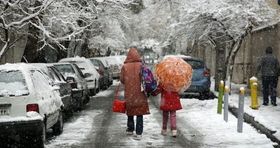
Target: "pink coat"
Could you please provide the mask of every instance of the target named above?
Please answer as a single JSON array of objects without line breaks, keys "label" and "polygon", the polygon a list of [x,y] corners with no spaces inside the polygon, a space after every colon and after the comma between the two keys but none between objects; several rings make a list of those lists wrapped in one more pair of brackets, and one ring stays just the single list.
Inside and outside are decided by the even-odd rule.
[{"label": "pink coat", "polygon": [[149,110],[147,98],[143,92],[141,92],[141,80],[140,75],[141,63],[142,65],[140,56],[135,48],[131,48],[129,52],[128,53],[127,57],[121,70],[120,80],[124,85],[125,89],[124,91],[125,95],[126,107],[126,111],[127,115],[131,116],[136,115],[142,115],[149,114]]},{"label": "pink coat", "polygon": [[160,109],[164,111],[174,111],[182,109],[182,107],[180,101],[180,97],[178,93],[176,92],[172,92],[164,90],[160,85],[159,85],[155,92],[151,95],[158,95],[156,94],[161,93]]}]

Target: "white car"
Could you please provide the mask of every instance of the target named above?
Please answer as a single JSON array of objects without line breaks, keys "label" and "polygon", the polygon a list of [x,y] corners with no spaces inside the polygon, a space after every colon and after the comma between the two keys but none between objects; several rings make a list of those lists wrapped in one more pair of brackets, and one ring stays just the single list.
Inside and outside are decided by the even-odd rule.
[{"label": "white car", "polygon": [[110,68],[112,71],[113,77],[114,79],[118,79],[120,75],[121,69],[124,63],[126,56],[120,55],[116,56],[112,56],[106,57],[103,58],[109,63],[110,67]]},{"label": "white car", "polygon": [[109,79],[109,84],[110,86],[113,82],[113,71],[110,67],[109,63],[106,59],[106,57],[92,57],[94,58],[89,58],[92,62],[92,59],[96,59],[100,61],[104,66],[105,67],[105,71],[107,71],[109,76],[108,75]]},{"label": "white car", "polygon": [[81,110],[84,105],[89,102],[89,94],[87,86],[87,83],[82,72],[78,67],[76,64],[70,63],[64,63],[60,62],[62,63],[55,63],[53,64],[56,69],[62,74],[71,85],[72,87],[72,95],[74,106],[74,110]]},{"label": "white car", "polygon": [[59,62],[65,62],[74,63],[80,68],[84,75],[87,82],[88,87],[90,94],[90,95],[94,95],[98,92],[99,92],[100,87],[99,84],[99,80],[100,76],[95,67],[91,62],[90,60],[83,57],[74,57],[72,58],[65,58],[60,60]]},{"label": "white car", "polygon": [[[13,145],[18,145],[20,142],[20,146],[27,145],[32,145],[36,147],[44,147],[44,143],[46,135],[46,130],[52,128],[55,135],[56,134],[60,134],[63,130],[63,123],[62,110],[63,104],[58,93],[53,90],[58,88],[50,86],[50,79],[42,71],[31,65],[20,63],[16,64],[6,64],[0,66],[0,135],[0,139],[4,138],[7,143],[12,142]],[[3,141],[1,141],[1,145],[3,146]]]}]

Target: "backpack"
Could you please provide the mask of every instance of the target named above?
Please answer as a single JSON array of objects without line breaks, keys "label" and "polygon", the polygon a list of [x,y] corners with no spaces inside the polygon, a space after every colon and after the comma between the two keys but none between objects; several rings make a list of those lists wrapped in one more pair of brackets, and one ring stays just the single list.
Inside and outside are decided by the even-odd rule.
[{"label": "backpack", "polygon": [[144,91],[147,97],[148,96],[152,93],[152,92],[156,90],[157,86],[157,82],[154,78],[152,71],[146,66],[142,64],[140,73],[141,79],[141,83]]}]

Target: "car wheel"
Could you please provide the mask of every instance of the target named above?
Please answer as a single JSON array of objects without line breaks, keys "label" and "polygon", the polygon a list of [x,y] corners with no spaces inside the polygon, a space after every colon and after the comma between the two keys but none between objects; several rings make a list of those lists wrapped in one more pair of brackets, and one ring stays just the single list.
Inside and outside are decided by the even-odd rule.
[{"label": "car wheel", "polygon": [[201,100],[205,100],[209,99],[209,91],[203,91],[205,92],[201,92],[199,98]]},{"label": "car wheel", "polygon": [[63,131],[63,124],[64,126],[63,119],[63,115],[61,111],[59,114],[59,115],[58,119],[56,123],[53,127],[53,131],[54,135],[58,135],[62,133]]},{"label": "car wheel", "polygon": [[75,99],[74,107],[72,108],[74,108],[74,112],[79,111],[81,107],[81,98],[77,99]]},{"label": "car wheel", "polygon": [[84,105],[88,103],[90,99],[90,96],[87,95],[84,102]]},{"label": "car wheel", "polygon": [[96,94],[99,93],[100,89],[100,87],[97,87],[96,90]]},{"label": "car wheel", "polygon": [[93,90],[90,90],[90,95],[93,96],[97,94],[98,93],[97,90],[97,85],[96,87],[97,83],[96,78],[95,80],[95,86]]}]

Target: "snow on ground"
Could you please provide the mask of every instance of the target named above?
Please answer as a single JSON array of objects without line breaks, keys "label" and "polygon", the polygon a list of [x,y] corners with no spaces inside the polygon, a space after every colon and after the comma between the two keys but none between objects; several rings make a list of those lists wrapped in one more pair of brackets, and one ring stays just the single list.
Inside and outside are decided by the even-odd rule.
[{"label": "snow on ground", "polygon": [[[184,109],[177,112],[177,118],[183,120],[203,134],[203,143],[202,147],[216,147],[231,148],[235,147],[238,148],[242,147],[251,148],[272,148],[274,143],[272,142],[263,134],[258,133],[254,128],[247,124],[243,123],[243,133],[237,133],[237,119],[233,115],[229,114],[229,119],[227,123],[223,119],[223,115],[217,113],[217,99],[212,100],[202,101],[195,99],[180,99]],[[182,133],[186,133],[184,128],[180,128]]]},{"label": "snow on ground", "polygon": [[[276,130],[280,129],[280,118],[276,118],[278,117],[280,113],[279,98],[277,98],[278,102],[278,106],[273,106],[270,104],[267,106],[263,106],[262,103],[262,97],[260,96],[258,96],[258,102],[260,106],[259,109],[255,110],[251,108],[250,107],[251,103],[251,99],[250,94],[248,88],[245,87],[247,91],[246,92],[244,100],[244,112],[254,117],[255,120],[262,124],[269,129],[273,131],[278,131]],[[233,94],[229,96],[229,104],[238,108],[239,93],[233,93]],[[233,86],[232,88],[234,92],[238,92],[237,90],[242,86],[244,87],[244,85],[241,85],[233,84]],[[274,135],[279,139],[280,139],[280,132],[276,132]]]},{"label": "snow on ground", "polygon": [[104,97],[108,96],[113,93],[114,90],[103,90],[105,91],[101,91],[94,96],[92,97],[102,97],[100,96]]},{"label": "snow on ground", "polygon": [[[143,130],[142,139],[140,140],[136,140],[135,137],[135,133],[134,131],[134,135],[130,136],[128,135],[124,135],[126,128],[127,120],[127,116],[124,114],[114,113],[115,117],[116,116],[112,122],[116,125],[112,127],[108,129],[108,133],[112,133],[112,135],[119,135],[117,139],[115,139],[111,137],[113,139],[109,139],[110,142],[114,143],[118,143],[118,145],[113,145],[116,147],[128,147],[132,148],[153,147],[164,147],[177,148],[181,146],[175,141],[177,140],[170,136],[172,135],[165,136],[161,136],[161,120],[159,121],[157,116],[160,116],[160,120],[161,118],[161,114],[159,113],[157,108],[150,104],[150,110],[151,114],[143,116],[143,123],[144,128]],[[115,129],[117,128],[115,126],[119,126],[119,129]],[[136,116],[135,119],[136,121]]]},{"label": "snow on ground", "polygon": [[[269,129],[273,131],[278,131],[276,130],[280,129],[280,119],[278,118],[280,111],[280,107],[278,106],[271,106],[273,105],[265,106],[261,105],[262,103],[262,98],[260,97],[258,98],[259,102],[258,100],[260,106],[258,110],[255,110],[250,108],[251,100],[250,96],[246,96],[244,102],[245,104],[244,108],[244,112],[245,112],[254,117],[255,120],[262,124]],[[238,94],[234,94],[229,97],[230,98],[229,102],[231,106],[232,105],[238,108],[238,98],[239,98]],[[275,135],[279,140],[280,138],[280,132],[276,132]]]},{"label": "snow on ground", "polygon": [[82,112],[76,120],[75,118],[75,121],[69,123],[65,123],[64,126],[64,130],[62,134],[56,137],[47,144],[44,146],[47,148],[57,148],[58,146],[61,147],[69,147],[77,145],[79,145],[82,141],[84,139],[94,130],[96,130],[91,126],[93,126],[95,121],[93,119],[98,115],[102,113],[102,111],[98,111],[94,112],[86,111],[87,112]]}]

